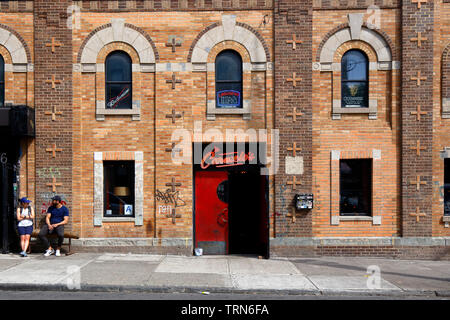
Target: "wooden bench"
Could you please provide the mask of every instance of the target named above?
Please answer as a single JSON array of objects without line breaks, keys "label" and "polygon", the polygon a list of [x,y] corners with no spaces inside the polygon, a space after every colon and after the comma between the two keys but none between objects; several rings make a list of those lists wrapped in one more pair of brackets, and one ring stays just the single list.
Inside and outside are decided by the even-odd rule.
[{"label": "wooden bench", "polygon": [[[73,254],[71,251],[71,240],[74,239],[79,239],[79,235],[76,234],[72,232],[64,232],[64,239],[68,239],[69,240],[68,247],[68,251],[65,256]],[[38,239],[40,229],[37,229],[33,230],[31,237],[32,238]],[[57,239],[57,234],[55,233],[51,233],[53,234],[48,234],[47,237],[49,239]],[[30,245],[31,247],[31,242]]]}]

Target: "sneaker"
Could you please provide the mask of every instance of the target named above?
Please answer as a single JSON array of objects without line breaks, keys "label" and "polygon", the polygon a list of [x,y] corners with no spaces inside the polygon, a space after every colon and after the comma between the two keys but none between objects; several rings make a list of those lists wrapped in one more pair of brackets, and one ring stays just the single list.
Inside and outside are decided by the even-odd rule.
[{"label": "sneaker", "polygon": [[60,251],[61,250],[56,250],[55,256],[60,257],[61,256]]},{"label": "sneaker", "polygon": [[27,253],[25,252],[24,251],[22,256],[24,257],[27,257]]},{"label": "sneaker", "polygon": [[20,256],[23,257],[24,257],[25,252],[23,250],[21,253],[20,251]]},{"label": "sneaker", "polygon": [[53,249],[49,250],[51,249],[47,249],[44,255],[45,256],[47,257],[55,253],[55,251]]}]

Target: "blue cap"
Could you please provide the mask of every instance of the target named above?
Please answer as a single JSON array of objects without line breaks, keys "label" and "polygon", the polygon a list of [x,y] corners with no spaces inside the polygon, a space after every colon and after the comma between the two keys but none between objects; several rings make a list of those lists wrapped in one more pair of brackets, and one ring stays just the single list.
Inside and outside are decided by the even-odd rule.
[{"label": "blue cap", "polygon": [[54,200],[61,202],[62,200],[60,196],[56,195],[51,199]]},{"label": "blue cap", "polygon": [[19,201],[22,203],[30,203],[31,201],[26,198],[28,197],[22,197]]}]

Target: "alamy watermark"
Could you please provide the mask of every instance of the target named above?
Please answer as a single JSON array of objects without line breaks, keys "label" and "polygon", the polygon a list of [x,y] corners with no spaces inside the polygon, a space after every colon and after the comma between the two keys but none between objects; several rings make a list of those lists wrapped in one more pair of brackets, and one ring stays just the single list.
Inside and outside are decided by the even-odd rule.
[{"label": "alamy watermark", "polygon": [[370,289],[381,289],[381,274],[380,267],[376,265],[371,265],[367,267],[366,278],[367,276],[366,285],[369,290]]},{"label": "alamy watermark", "polygon": [[67,267],[66,272],[69,275],[66,279],[66,285],[68,290],[81,290],[81,270],[79,266],[75,265],[71,265]]}]

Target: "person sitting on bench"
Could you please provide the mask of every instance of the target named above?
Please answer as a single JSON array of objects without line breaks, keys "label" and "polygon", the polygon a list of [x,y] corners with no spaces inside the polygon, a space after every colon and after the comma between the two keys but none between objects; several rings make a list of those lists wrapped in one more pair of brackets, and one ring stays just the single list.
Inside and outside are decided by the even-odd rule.
[{"label": "person sitting on bench", "polygon": [[[64,240],[64,225],[68,223],[69,217],[69,210],[62,203],[61,197],[56,195],[52,199],[52,206],[48,207],[46,218],[46,223],[42,227],[39,234],[39,238],[47,249],[43,256],[47,257],[53,254],[60,257],[60,250]],[[54,249],[51,246],[48,239],[47,240],[47,235],[52,233],[56,231],[58,237],[58,241],[56,254]]]}]

